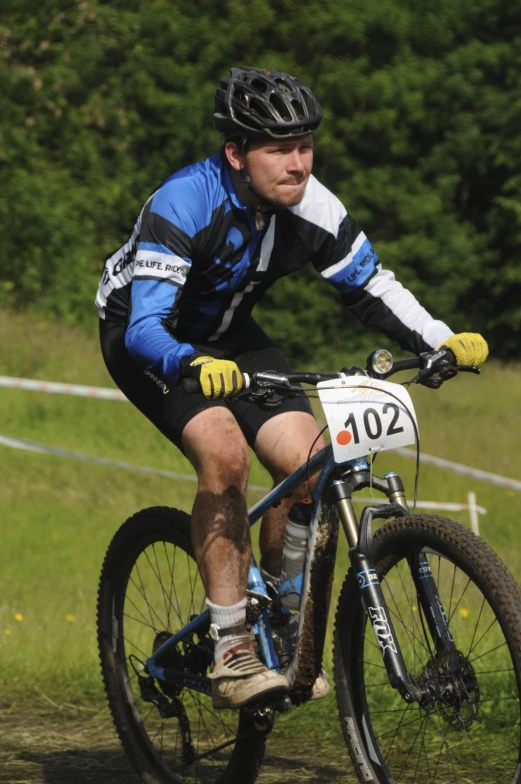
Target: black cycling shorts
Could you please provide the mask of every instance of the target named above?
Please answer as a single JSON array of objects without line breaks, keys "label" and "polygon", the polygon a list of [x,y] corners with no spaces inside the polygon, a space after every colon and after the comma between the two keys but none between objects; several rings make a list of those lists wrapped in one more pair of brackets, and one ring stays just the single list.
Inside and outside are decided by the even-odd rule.
[{"label": "black cycling shorts", "polygon": [[[298,411],[312,414],[310,403],[305,396],[284,399],[278,407],[268,407],[240,398],[232,398],[224,400],[207,400],[201,392],[186,394],[180,385],[174,385],[152,372],[140,369],[128,355],[124,340],[126,328],[123,323],[100,319],[100,338],[102,353],[108,370],[115,383],[132,403],[171,441],[183,451],[181,436],[185,426],[197,413],[214,406],[226,406],[234,415],[250,447],[254,447],[257,434],[262,425],[271,418],[285,412]],[[291,367],[283,355],[254,320],[250,318],[245,328],[237,335],[207,345],[193,344],[195,349],[216,357],[235,360],[242,372],[266,371],[271,370],[282,373],[291,372]]]}]

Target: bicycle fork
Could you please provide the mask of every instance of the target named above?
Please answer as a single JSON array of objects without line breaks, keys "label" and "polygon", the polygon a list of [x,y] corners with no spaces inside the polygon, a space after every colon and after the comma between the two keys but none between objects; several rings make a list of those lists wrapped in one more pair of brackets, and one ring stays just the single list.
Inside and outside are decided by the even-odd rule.
[{"label": "bicycle fork", "polygon": [[[416,679],[408,673],[376,570],[372,560],[372,519],[404,516],[409,514],[401,480],[394,472],[383,480],[373,476],[370,481],[388,496],[391,503],[364,509],[359,527],[352,503],[351,492],[365,484],[363,476],[354,482],[334,481],[332,488],[340,519],[350,547],[349,556],[357,578],[363,606],[371,623],[382,659],[388,674],[390,684],[398,691],[407,703],[418,702],[422,704],[430,701],[430,696]],[[437,653],[456,650],[448,622],[426,554],[421,552],[409,558],[409,565],[416,590],[417,600],[422,610]]]}]

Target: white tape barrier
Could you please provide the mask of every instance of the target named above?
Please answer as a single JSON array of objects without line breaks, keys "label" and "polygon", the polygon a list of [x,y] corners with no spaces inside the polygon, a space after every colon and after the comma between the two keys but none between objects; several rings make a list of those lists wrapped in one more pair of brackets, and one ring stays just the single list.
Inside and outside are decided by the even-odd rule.
[{"label": "white tape barrier", "polygon": [[49,382],[11,377],[0,376],[0,387],[12,388],[77,396],[119,400],[127,401],[128,400],[122,392],[114,389]]},{"label": "white tape barrier", "polygon": [[[461,504],[450,502],[416,501],[416,509],[429,509],[451,511],[463,511],[468,510],[470,519],[471,530],[479,537],[479,514],[485,515],[488,510],[476,504],[476,494],[470,491],[467,496],[468,500],[468,504]],[[387,499],[383,498],[375,498],[354,496],[352,500],[355,502],[375,505],[388,503]]]},{"label": "white tape barrier", "polygon": [[[113,389],[48,382],[10,377],[0,376],[0,387],[5,387],[79,396],[121,400],[127,401],[126,396],[121,391]],[[504,487],[521,492],[521,481],[477,469],[422,453],[420,457],[420,462],[432,465],[457,473],[469,476]],[[403,456],[416,459],[416,450],[403,447],[393,451]]]},{"label": "white tape barrier", "polygon": [[[55,455],[62,457],[144,473],[157,475],[180,480],[193,482],[197,479],[195,475],[179,473],[133,464],[123,461],[116,461],[105,458],[87,455],[83,453],[45,445],[35,442],[0,435],[0,444],[5,446],[39,453]],[[468,493],[469,504],[460,504],[449,502],[441,502],[421,501],[416,504],[417,508],[457,511],[469,510],[472,530],[479,536],[479,529],[478,514],[486,514],[486,510],[476,504],[476,498],[474,493]],[[386,499],[382,498],[360,497],[356,496],[352,501],[370,504],[380,504],[387,503]],[[270,488],[257,485],[249,485],[250,489],[257,492],[266,493]]]},{"label": "white tape barrier", "polygon": [[[487,472],[423,453],[420,453],[420,462],[427,464],[433,465],[446,470],[490,482],[490,483],[521,492],[521,481],[509,478],[499,475]],[[416,459],[416,451],[412,449],[402,447],[395,450],[397,454]]]},{"label": "white tape barrier", "polygon": [[[196,475],[179,473],[133,464],[123,461],[116,461],[101,457],[92,456],[79,452],[64,449],[57,447],[51,447],[35,442],[0,435],[0,444],[9,447],[30,451],[84,461],[102,465],[110,466],[144,473],[157,475],[187,481],[195,482],[197,479]],[[263,486],[253,485],[249,485],[250,489],[256,491],[266,493],[269,488]]]}]

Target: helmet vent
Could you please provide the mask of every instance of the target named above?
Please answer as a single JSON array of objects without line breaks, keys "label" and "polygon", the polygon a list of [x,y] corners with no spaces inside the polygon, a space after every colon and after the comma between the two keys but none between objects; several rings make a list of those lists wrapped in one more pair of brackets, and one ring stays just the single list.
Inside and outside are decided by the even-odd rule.
[{"label": "helmet vent", "polygon": [[301,120],[305,119],[305,113],[302,105],[298,100],[294,99],[291,103],[299,120]]},{"label": "helmet vent", "polygon": [[260,91],[264,93],[266,93],[268,89],[268,85],[265,80],[257,79],[253,79],[251,82],[252,87],[253,87]]},{"label": "helmet vent", "polygon": [[269,120],[270,118],[270,114],[266,107],[264,106],[262,101],[253,97],[250,98],[249,107],[250,111],[254,112],[260,117],[264,119]]},{"label": "helmet vent", "polygon": [[278,115],[285,121],[289,122],[293,119],[290,112],[288,108],[281,98],[276,94],[272,93],[269,99],[271,104],[275,109]]},{"label": "helmet vent", "polygon": [[224,78],[216,92],[215,99],[214,124],[216,128],[226,135],[235,134],[251,138],[275,137],[280,138],[289,138],[315,132],[320,124],[322,117],[321,107],[316,98],[308,87],[298,79],[281,71],[242,67],[231,69],[231,78]]},{"label": "helmet vent", "polygon": [[288,94],[293,92],[293,88],[288,82],[281,78],[276,78],[275,80],[278,86],[282,92]]}]

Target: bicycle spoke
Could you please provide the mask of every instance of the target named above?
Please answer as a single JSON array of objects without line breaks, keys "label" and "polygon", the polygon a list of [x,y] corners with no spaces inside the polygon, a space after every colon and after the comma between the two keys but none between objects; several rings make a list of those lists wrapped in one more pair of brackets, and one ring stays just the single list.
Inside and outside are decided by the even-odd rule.
[{"label": "bicycle spoke", "polygon": [[403,721],[407,713],[410,706],[406,706],[402,711],[402,717],[399,723],[394,731],[393,737],[386,752],[385,756],[387,757],[389,754],[395,741],[397,735],[403,725]]},{"label": "bicycle spoke", "polygon": [[[476,622],[472,639],[471,639],[468,651],[466,656],[469,656],[473,649],[474,640],[478,630],[479,624],[485,603],[485,597],[482,597],[482,601]],[[475,645],[479,644],[479,642]]]},{"label": "bicycle spoke", "polygon": [[474,647],[471,647],[468,653],[469,658],[474,649],[478,647],[479,644],[484,638],[488,633],[493,626],[497,623],[497,619],[495,617],[487,629],[485,631],[476,643]]},{"label": "bicycle spoke", "polygon": [[[117,572],[109,576],[107,586],[110,591],[119,590],[117,600],[111,599],[108,617],[107,636],[111,641],[115,622],[120,632],[116,654],[122,675],[121,686],[124,703],[133,706],[131,711],[124,711],[125,718],[132,722],[131,736],[135,745],[147,750],[147,755],[154,755],[158,765],[177,781],[191,784],[216,784],[230,764],[233,751],[238,742],[239,712],[221,712],[213,708],[211,697],[176,683],[166,682],[145,674],[145,662],[157,649],[201,612],[205,604],[205,591],[195,563],[184,551],[168,538],[147,538],[149,527],[145,522],[138,536],[129,536],[128,570],[119,577],[120,563],[119,552],[115,557]],[[205,675],[213,657],[213,642],[204,630],[186,635],[177,645],[172,645],[163,653],[162,666],[169,669]],[[251,747],[253,764],[259,753],[256,739]],[[251,735],[243,731],[239,742],[248,744]],[[167,525],[164,529],[173,530],[175,526]],[[136,550],[135,541],[143,543]]]},{"label": "bicycle spoke", "polygon": [[[448,784],[454,782],[485,784],[501,779],[501,772],[507,765],[514,771],[518,763],[520,733],[518,688],[508,646],[496,617],[485,596],[467,574],[438,554],[430,569],[437,580],[440,599],[447,615],[457,651],[453,660],[430,646],[430,634],[421,614],[424,610],[418,599],[418,614],[411,610],[411,592],[414,582],[410,568],[405,569],[406,559],[390,561],[381,583],[403,657],[410,674],[422,683],[432,682],[430,702],[423,708],[405,705],[395,689],[384,689],[390,684],[377,675],[385,668],[369,624],[365,624],[363,657],[359,666],[363,667],[363,686],[375,744],[396,781],[406,783],[424,781],[428,784]],[[518,717],[513,723],[510,719],[510,704]],[[440,685],[434,687],[437,678]]]},{"label": "bicycle spoke", "polygon": [[471,662],[472,663],[489,655],[493,652],[498,650],[506,646],[506,642],[504,640],[502,643],[482,654],[481,654],[470,660]]}]

